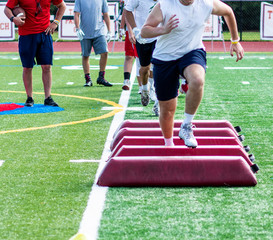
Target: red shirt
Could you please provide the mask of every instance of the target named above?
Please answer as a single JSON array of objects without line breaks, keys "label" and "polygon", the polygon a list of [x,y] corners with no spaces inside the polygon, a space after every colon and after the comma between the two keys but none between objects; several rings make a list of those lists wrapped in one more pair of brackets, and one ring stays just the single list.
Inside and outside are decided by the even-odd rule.
[{"label": "red shirt", "polygon": [[[51,2],[55,5],[61,4],[60,3],[64,0],[8,0],[7,4],[5,5],[9,8],[12,9],[19,4],[19,6],[23,8],[25,10],[26,14],[25,24],[22,26],[18,27],[19,36],[20,35],[24,35],[35,34],[40,33],[45,31],[46,29],[50,24],[50,8]],[[40,2],[40,4],[42,11],[38,12],[38,9],[36,8],[37,4],[37,2]],[[37,16],[35,16],[35,13],[37,13]]]}]

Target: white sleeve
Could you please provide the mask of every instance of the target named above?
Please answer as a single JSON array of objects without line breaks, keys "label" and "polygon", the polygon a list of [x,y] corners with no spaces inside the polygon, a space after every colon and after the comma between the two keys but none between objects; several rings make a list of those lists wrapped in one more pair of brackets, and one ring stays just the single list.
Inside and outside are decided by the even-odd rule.
[{"label": "white sleeve", "polygon": [[134,12],[135,8],[137,8],[139,4],[139,1],[137,0],[128,0],[127,3],[126,2],[124,8],[128,11]]}]

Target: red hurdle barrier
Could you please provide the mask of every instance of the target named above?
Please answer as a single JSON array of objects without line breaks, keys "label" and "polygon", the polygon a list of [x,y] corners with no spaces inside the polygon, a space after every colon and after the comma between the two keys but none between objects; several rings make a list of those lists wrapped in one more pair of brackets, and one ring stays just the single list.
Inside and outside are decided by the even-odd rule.
[{"label": "red hurdle barrier", "polygon": [[257,165],[251,162],[255,160],[253,155],[248,155],[246,147],[242,145],[243,137],[238,135],[239,129],[234,127],[227,121],[223,120],[215,121],[195,121],[192,123],[196,126],[193,131],[198,143],[198,147],[193,149],[185,146],[183,140],[179,139],[178,135],[182,121],[175,121],[173,134],[175,146],[169,147],[164,147],[164,139],[158,121],[125,120],[120,126],[115,134],[110,147],[111,153],[99,177],[97,184],[101,186],[190,186],[255,186],[257,182],[255,174],[259,169]]},{"label": "red hurdle barrier", "polygon": [[171,156],[162,156],[150,157],[145,156],[143,157],[115,157],[111,158],[104,168],[98,180],[97,184],[101,186],[118,187],[123,187],[158,186],[162,187],[166,186],[255,186],[257,183],[256,177],[250,169],[248,164],[242,157],[238,156],[181,156],[177,157]]},{"label": "red hurdle barrier", "polygon": [[109,159],[112,157],[125,157],[148,156],[239,156],[243,157],[250,167],[254,164],[250,160],[247,153],[243,149],[243,148],[237,145],[214,145],[206,146],[208,145],[199,146],[196,148],[192,149],[185,146],[174,146],[170,147],[160,146],[134,146],[124,145],[117,151],[115,155],[112,155]]},{"label": "red hurdle barrier", "polygon": [[[197,128],[225,128],[227,127],[233,130],[235,134],[236,134],[241,131],[241,129],[238,125],[237,127],[233,127],[231,123],[229,121],[225,120],[193,120],[192,124]],[[158,120],[148,120],[150,121],[144,120],[124,120],[117,129],[114,135],[115,136],[120,129],[125,128],[158,128],[161,126],[160,125]],[[174,128],[180,128],[180,127],[183,122],[182,120],[175,120],[174,123]]]},{"label": "red hurdle barrier", "polygon": [[[110,150],[112,151],[121,139],[125,136],[162,136],[162,133],[160,128],[122,128],[116,135],[113,139],[110,146]],[[193,132],[195,137],[206,136],[213,137],[238,137],[234,132],[234,131],[229,128],[193,128]],[[180,128],[174,128],[174,136],[178,136],[178,135]]]},{"label": "red hurdle barrier", "polygon": [[[124,136],[117,144],[115,148],[112,151],[112,152],[113,157],[117,151],[124,145],[146,146],[163,146],[165,145],[164,138],[160,136]],[[219,137],[215,136],[217,137],[196,137],[199,146],[202,145],[238,145],[242,147],[244,146],[242,144],[237,137]],[[174,137],[173,139],[175,146],[184,146],[184,141],[182,140],[178,137]]]}]

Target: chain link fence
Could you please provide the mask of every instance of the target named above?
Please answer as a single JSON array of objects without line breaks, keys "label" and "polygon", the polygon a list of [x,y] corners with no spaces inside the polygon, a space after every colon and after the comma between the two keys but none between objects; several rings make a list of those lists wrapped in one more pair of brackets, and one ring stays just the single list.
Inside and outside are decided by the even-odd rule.
[{"label": "chain link fence", "polygon": [[[261,41],[260,36],[260,28],[261,8],[261,4],[265,0],[222,0],[227,4],[232,7],[233,10],[237,19],[238,29],[241,41]],[[223,36],[224,40],[230,40],[230,35],[227,26],[224,21],[223,26]],[[55,16],[56,9],[53,5],[51,8],[51,14]],[[108,0],[108,2],[121,2],[123,1],[117,0]],[[76,0],[65,0],[65,2],[73,3]],[[273,0],[271,1],[265,1],[270,4],[273,4]],[[0,0],[0,2],[7,2],[3,0]],[[122,8],[122,4],[120,4],[120,8]],[[272,17],[273,19],[273,12]],[[273,23],[272,26],[273,29]],[[5,13],[0,13],[3,14]]]},{"label": "chain link fence", "polygon": [[[240,36],[241,41],[260,41],[260,28],[261,6],[261,2],[265,2],[265,1],[259,0],[224,0],[224,2],[230,6],[233,10],[237,19],[238,29]],[[225,40],[229,40],[228,30],[226,24],[224,24],[223,27],[224,34],[224,38]],[[266,1],[268,3],[273,4],[273,1]],[[272,17],[273,19],[273,15],[272,13]],[[272,27],[273,29],[273,25],[272,23]]]}]

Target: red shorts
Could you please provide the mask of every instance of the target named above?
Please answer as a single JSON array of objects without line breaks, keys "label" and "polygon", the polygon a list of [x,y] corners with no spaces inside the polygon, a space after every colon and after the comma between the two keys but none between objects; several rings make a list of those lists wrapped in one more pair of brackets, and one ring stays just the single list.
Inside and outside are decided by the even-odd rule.
[{"label": "red shorts", "polygon": [[125,42],[125,56],[129,56],[138,57],[138,56],[135,44],[132,44],[129,39],[129,35],[128,31],[126,31]]}]

